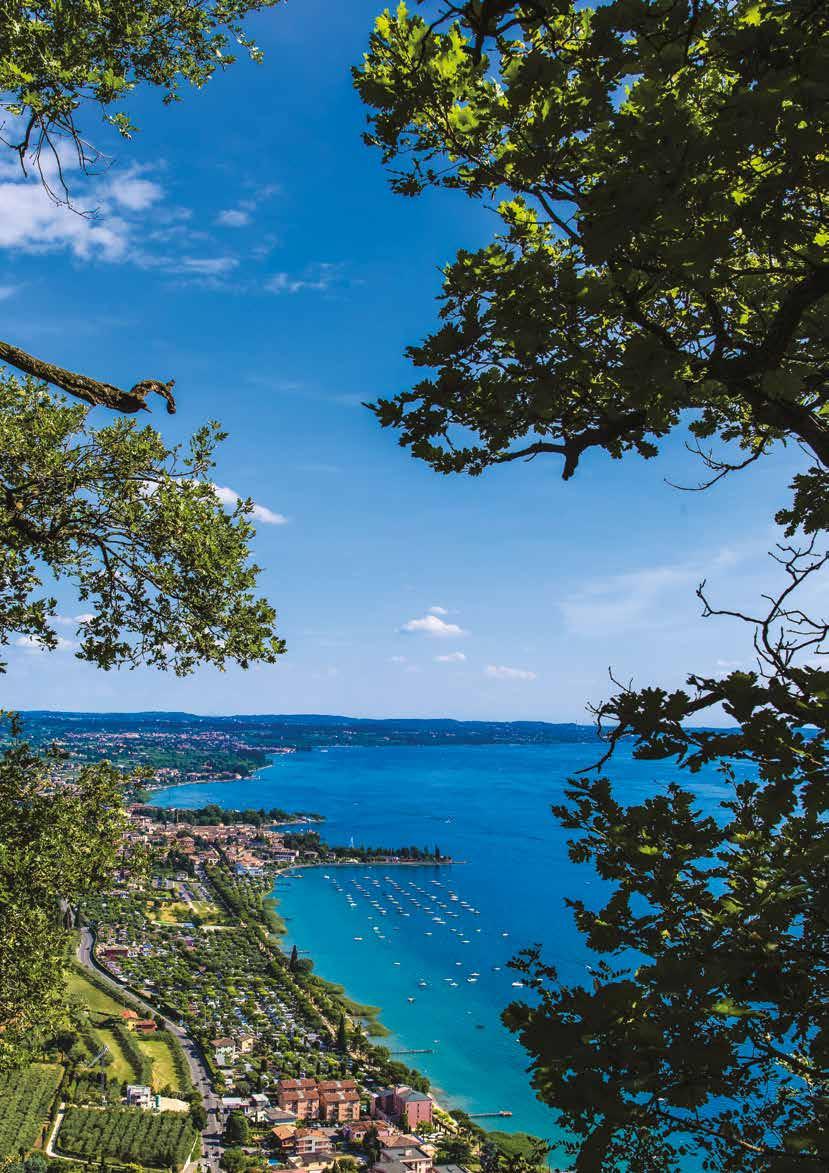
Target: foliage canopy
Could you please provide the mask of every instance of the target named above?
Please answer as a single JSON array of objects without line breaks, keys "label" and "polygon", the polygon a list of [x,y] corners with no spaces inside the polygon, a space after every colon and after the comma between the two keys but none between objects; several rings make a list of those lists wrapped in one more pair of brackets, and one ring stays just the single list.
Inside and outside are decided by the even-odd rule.
[{"label": "foliage canopy", "polygon": [[[504,1017],[531,1055],[534,1086],[570,1127],[577,1170],[675,1168],[692,1152],[711,1170],[818,1170],[829,1164],[827,1116],[829,968],[827,792],[827,622],[804,611],[797,592],[824,571],[829,523],[829,224],[828,209],[829,11],[811,0],[616,0],[597,7],[565,0],[435,2],[380,15],[354,82],[369,110],[368,143],[379,148],[401,195],[437,186],[496,201],[500,228],[488,246],[460,252],[444,271],[440,326],[408,354],[425,378],[372,407],[383,426],[399,429],[401,444],[439,471],[479,474],[492,465],[548,453],[562,457],[565,480],[573,476],[585,451],[652,456],[667,433],[686,425],[709,473],[707,485],[759,458],[777,441],[798,443],[809,460],[776,518],[786,533],[775,553],[777,581],[758,610],[722,612],[699,590],[704,614],[748,622],[754,627],[757,667],[714,678],[694,673],[683,690],[624,688],[595,712],[611,743],[594,776],[571,779],[567,802],[553,811],[574,834],[571,857],[593,865],[610,886],[603,908],[568,901],[589,945],[601,956],[587,985],[565,985],[536,948],[516,960],[538,999],[510,1006]],[[727,797],[713,815],[702,811],[692,789],[673,782],[640,805],[625,806],[601,772],[621,737],[632,738],[638,758],[673,761],[679,771],[718,767]],[[735,723],[726,731],[697,731],[711,710]]]},{"label": "foliage canopy", "polygon": [[219,70],[236,61],[231,47],[235,42],[258,61],[262,53],[243,29],[244,16],[273,6],[278,0],[108,0],[107,4],[88,0],[70,4],[49,0],[34,4],[13,0],[0,0],[0,92],[2,103],[16,121],[4,130],[3,142],[18,154],[22,164],[40,167],[43,150],[60,166],[59,140],[67,138],[73,143],[82,166],[90,160],[90,147],[76,119],[89,107],[99,107],[105,120],[127,139],[137,130],[126,112],[111,109],[143,83],[159,88],[166,104],[179,99],[183,83],[201,87]]},{"label": "foliage canopy", "polygon": [[[167,445],[157,430],[122,418],[94,427],[92,411],[100,405],[125,416],[148,409],[147,398],[157,394],[174,413],[173,380],[140,379],[129,391],[30,355],[10,342],[0,342],[0,359],[25,375],[0,374],[0,643],[50,651],[70,643],[58,633],[54,581],[69,580],[86,611],[77,618],[75,655],[102,668],[145,665],[186,674],[199,665],[272,663],[284,649],[270,604],[255,594],[259,570],[250,557],[252,501],[242,501],[226,512],[210,480],[215,445],[223,438],[217,423],[205,424],[184,449]],[[78,120],[95,106],[124,137],[134,131],[127,115],[114,107],[141,83],[156,87],[170,103],[185,82],[199,86],[234,59],[228,48],[235,40],[258,59],[260,53],[242,30],[244,16],[272,6],[275,0],[127,0],[116,3],[0,0],[0,140],[26,170],[33,168],[55,200],[67,202],[65,141],[73,145],[81,171],[96,159]],[[123,815],[120,774],[105,763],[54,783],[49,759],[41,761],[16,735],[0,763],[0,1066],[20,1059],[22,1042],[57,1023],[64,1004],[62,971],[73,907],[81,897],[108,881],[117,857]],[[50,385],[82,402],[71,405],[49,389]]]},{"label": "foliage canopy", "polygon": [[820,303],[829,290],[829,228],[825,203],[829,45],[826,7],[806,0],[700,0],[691,4],[621,0],[596,8],[559,0],[518,4],[490,1],[429,5],[426,16],[405,8],[379,16],[355,84],[370,111],[369,141],[392,167],[394,190],[413,196],[431,185],[497,199],[501,230],[486,248],[461,252],[444,271],[440,328],[409,352],[415,366],[433,371],[413,388],[375,405],[381,424],[399,428],[401,442],[440,471],[481,471],[490,464],[546,451],[564,455],[564,477],[572,476],[582,452],[598,446],[617,458],[631,449],[646,457],[689,410],[695,436],[738,440],[750,457],[775,439],[796,436],[829,461],[825,374],[827,323]]}]

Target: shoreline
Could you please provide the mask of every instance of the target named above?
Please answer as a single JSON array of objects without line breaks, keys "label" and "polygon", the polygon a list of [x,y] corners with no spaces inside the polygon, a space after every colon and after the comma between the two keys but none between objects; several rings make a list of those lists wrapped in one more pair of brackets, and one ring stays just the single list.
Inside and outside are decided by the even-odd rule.
[{"label": "shoreline", "polygon": [[[378,1038],[394,1037],[394,1032],[381,1021],[382,1007],[369,1006],[358,1002],[349,994],[346,987],[341,983],[314,973],[314,977],[333,993],[343,1004],[347,1015],[353,1020],[372,1019],[383,1032]],[[403,860],[396,863],[381,863],[377,860],[367,864],[359,862],[344,861],[333,864],[312,863],[292,865],[276,874],[286,876],[288,872],[332,866],[343,867],[388,866],[428,867],[445,865],[426,861]],[[454,1131],[458,1128],[451,1114],[452,1108],[448,1107],[445,1099],[450,1096],[446,1089],[434,1083],[421,1070],[410,1068],[428,1082],[430,1095],[437,1109],[447,1120]],[[281,938],[288,935],[288,929],[283,927],[278,932],[276,945],[284,955],[288,955],[285,950]],[[273,893],[273,886],[264,899],[274,905],[278,903],[278,896]],[[274,908],[274,914],[282,926],[286,924],[284,917]],[[359,1008],[356,1013],[348,1007]],[[366,1031],[372,1042],[371,1032]]]}]

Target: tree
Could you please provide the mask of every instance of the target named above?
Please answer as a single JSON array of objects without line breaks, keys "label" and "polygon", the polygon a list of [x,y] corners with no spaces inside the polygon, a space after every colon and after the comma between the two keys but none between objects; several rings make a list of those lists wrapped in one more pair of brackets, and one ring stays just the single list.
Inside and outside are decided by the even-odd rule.
[{"label": "tree", "polygon": [[292,973],[296,973],[299,968],[299,959],[297,947],[294,943],[292,947],[289,959],[289,971]]},{"label": "tree", "polygon": [[336,1040],[337,1050],[344,1054],[348,1053],[348,1032],[344,1013],[339,1016],[337,1031],[337,1036]]},{"label": "tree", "polygon": [[472,1158],[472,1149],[468,1140],[461,1136],[448,1136],[440,1139],[438,1150],[438,1159],[440,1164],[450,1164],[465,1165]]},{"label": "tree", "polygon": [[3,144],[17,154],[23,167],[35,166],[43,177],[42,158],[44,153],[60,166],[59,150],[62,140],[68,140],[84,168],[98,156],[78,122],[78,113],[93,107],[123,138],[130,139],[137,129],[127,114],[111,109],[144,83],[160,88],[166,105],[179,99],[183,83],[200,88],[220,69],[236,61],[228,46],[237,42],[255,60],[261,60],[261,52],[244,32],[243,21],[246,14],[273,6],[278,0],[208,0],[207,4],[188,0],[137,0],[120,7],[73,6],[71,12],[52,2],[35,9],[17,0],[4,0],[0,25],[0,81],[5,109],[16,118],[11,127],[4,126]]},{"label": "tree", "polygon": [[246,1117],[240,1112],[231,1112],[227,1120],[224,1132],[224,1142],[230,1146],[241,1146],[247,1144],[250,1138],[250,1128]]},{"label": "tree", "polygon": [[381,1147],[378,1130],[375,1125],[371,1125],[367,1130],[363,1138],[362,1145],[369,1167],[373,1167],[379,1161],[381,1153]]},{"label": "tree", "polygon": [[194,1128],[201,1132],[206,1128],[208,1121],[208,1116],[203,1104],[199,1101],[195,1101],[190,1104],[189,1115]]},{"label": "tree", "polygon": [[226,1148],[222,1155],[220,1164],[223,1169],[227,1170],[227,1173],[240,1173],[247,1168],[250,1162],[249,1159],[242,1149],[237,1147]]},{"label": "tree", "polygon": [[[117,858],[119,837],[124,821],[119,773],[106,763],[84,767],[56,800],[49,767],[55,763],[34,754],[20,738],[13,740],[0,759],[0,896],[3,930],[0,934],[0,999],[0,1068],[16,1058],[35,1031],[60,1021],[65,1004],[62,983],[56,979],[70,936],[63,909],[74,904],[109,876]],[[60,1037],[66,1042],[72,1037],[63,1032]]]},{"label": "tree", "polygon": [[[577,1169],[676,1169],[690,1152],[713,1170],[818,1170],[828,1163],[827,1110],[829,945],[826,800],[829,675],[820,665],[829,625],[800,605],[798,591],[824,571],[829,510],[829,230],[824,163],[829,20],[824,6],[805,0],[695,0],[671,4],[621,0],[593,8],[570,2],[438,3],[421,15],[400,8],[379,18],[355,82],[370,111],[369,143],[380,147],[397,191],[413,196],[431,185],[499,199],[500,233],[482,250],[460,252],[444,273],[440,327],[409,353],[415,366],[431,372],[412,388],[373,405],[381,424],[399,429],[401,443],[440,472],[481,473],[493,465],[549,454],[561,457],[567,481],[590,449],[651,457],[666,434],[686,424],[706,468],[703,488],[757,460],[777,441],[798,443],[808,462],[792,483],[793,500],[778,512],[777,577],[762,607],[723,612],[700,585],[703,614],[748,622],[754,627],[757,668],[716,678],[692,673],[685,690],[623,688],[595,711],[609,748],[594,773],[571,779],[566,803],[553,811],[574,834],[570,858],[593,864],[612,889],[602,908],[568,900],[588,944],[601,955],[588,986],[566,986],[536,949],[516,961],[536,1000],[512,1005],[504,1017],[530,1053],[535,1088],[570,1128]],[[691,773],[716,764],[731,794],[713,816],[701,813],[692,790],[675,782],[640,805],[625,806],[601,772],[621,737],[632,738],[638,758],[668,761]],[[719,709],[735,723],[726,731],[694,728]]]},{"label": "tree", "polygon": [[[78,622],[76,656],[104,669],[144,664],[185,674],[204,662],[219,667],[274,661],[285,647],[274,631],[275,612],[255,591],[259,570],[250,560],[252,502],[243,502],[226,512],[211,482],[214,450],[223,435],[215,422],[202,427],[184,449],[167,445],[156,430],[123,417],[148,409],[148,397],[157,396],[174,412],[173,380],[140,379],[129,391],[28,354],[10,342],[0,342],[0,358],[25,377],[0,372],[0,647],[15,641],[48,651],[61,645],[51,584],[57,578],[73,582],[86,613]],[[245,14],[270,6],[273,0],[141,0],[125,5],[27,5],[11,0],[0,4],[0,88],[4,113],[0,141],[25,170],[33,168],[56,201],[68,201],[62,139],[71,142],[82,170],[95,159],[78,119],[93,106],[126,138],[133,131],[127,116],[113,107],[142,82],[158,86],[169,103],[185,82],[200,86],[232,59],[225,51],[232,40],[259,56],[240,28]],[[121,822],[121,788],[115,771],[104,765],[65,775],[57,787],[50,782],[53,759],[37,760],[15,730],[12,745],[0,762],[0,961],[0,1066],[20,1057],[20,1044],[37,1026],[53,1030],[61,1013],[63,956],[77,901],[92,888],[105,882],[115,861]],[[91,418],[95,407],[117,412],[119,417],[96,429]],[[48,390],[49,385],[80,402],[72,404]]]},{"label": "tree", "polygon": [[[483,250],[461,252],[444,273],[440,329],[408,353],[416,367],[437,371],[410,390],[374,405],[381,424],[401,429],[400,442],[441,471],[479,472],[493,464],[545,453],[560,454],[569,479],[587,449],[654,456],[657,442],[692,411],[694,436],[738,440],[750,460],[779,438],[798,437],[825,466],[829,458],[824,359],[827,327],[821,304],[829,291],[829,229],[821,197],[826,126],[814,107],[826,73],[826,12],[808,0],[698,0],[664,6],[649,0],[620,0],[594,10],[577,4],[485,2],[429,5],[429,19],[400,8],[379,17],[355,85],[371,111],[368,138],[396,168],[391,186],[409,196],[434,186],[461,190],[473,198],[505,194],[498,210],[504,230]],[[472,446],[458,446],[460,428],[476,437]],[[813,469],[812,488],[827,488],[823,473]]]}]

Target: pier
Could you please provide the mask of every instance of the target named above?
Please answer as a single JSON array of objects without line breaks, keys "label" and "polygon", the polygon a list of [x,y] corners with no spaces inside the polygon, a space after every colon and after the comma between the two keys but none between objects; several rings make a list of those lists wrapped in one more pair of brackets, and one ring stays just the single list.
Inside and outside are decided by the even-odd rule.
[{"label": "pier", "polygon": [[419,1049],[412,1049],[391,1051],[390,1055],[405,1055],[428,1054],[433,1053],[433,1048],[423,1048]]},{"label": "pier", "polygon": [[513,1113],[509,1110],[503,1110],[488,1112],[468,1113],[468,1115],[471,1119],[499,1117],[504,1118],[512,1117]]}]

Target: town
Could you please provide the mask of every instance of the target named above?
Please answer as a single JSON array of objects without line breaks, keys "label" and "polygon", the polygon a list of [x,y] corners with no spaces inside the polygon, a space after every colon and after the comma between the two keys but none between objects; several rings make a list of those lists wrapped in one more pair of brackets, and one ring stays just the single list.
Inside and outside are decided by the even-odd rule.
[{"label": "town", "polygon": [[[449,1112],[436,1101],[424,1076],[401,1063],[378,1041],[384,1032],[371,1008],[359,1006],[314,973],[310,959],[280,947],[282,924],[270,895],[275,877],[297,867],[369,860],[391,866],[425,858],[449,862],[435,850],[329,849],[317,832],[270,824],[266,812],[250,812],[251,822],[239,822],[240,814],[213,807],[194,812],[163,810],[137,803],[131,805],[115,886],[78,909],[78,948],[69,979],[74,1019],[63,1034],[49,1041],[26,1074],[34,1089],[27,1103],[29,1136],[8,1137],[7,1145],[35,1144],[62,1169],[93,1154],[115,1172],[132,1167],[241,1171],[277,1167],[315,1172],[364,1168],[381,1173],[456,1173],[480,1166],[481,1152],[493,1148],[492,1138],[462,1111]],[[5,1134],[24,1105],[11,1096],[0,1109],[0,1158]]]}]

